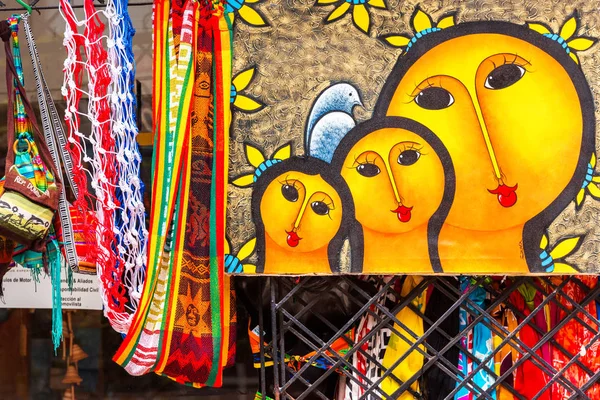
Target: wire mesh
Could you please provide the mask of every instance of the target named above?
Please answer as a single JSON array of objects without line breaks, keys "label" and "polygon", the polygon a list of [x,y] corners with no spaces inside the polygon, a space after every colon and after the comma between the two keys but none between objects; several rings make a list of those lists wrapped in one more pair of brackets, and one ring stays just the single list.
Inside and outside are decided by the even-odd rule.
[{"label": "wire mesh", "polygon": [[[260,355],[261,375],[261,392],[276,399],[342,399],[346,400],[379,399],[600,399],[599,286],[597,276],[539,277],[483,277],[342,276],[336,277],[276,278],[261,279],[260,288],[264,303],[270,305],[270,316],[260,313],[261,341],[262,347]],[[273,360],[273,366],[265,366],[265,360]]]}]

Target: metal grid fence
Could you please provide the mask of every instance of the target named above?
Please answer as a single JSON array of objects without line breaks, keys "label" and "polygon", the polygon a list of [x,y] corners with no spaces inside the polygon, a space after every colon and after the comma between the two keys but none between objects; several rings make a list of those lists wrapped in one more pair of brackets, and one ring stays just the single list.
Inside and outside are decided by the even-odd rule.
[{"label": "metal grid fence", "polygon": [[[596,276],[564,277],[469,277],[426,277],[411,279],[412,287],[405,276],[360,278],[351,276],[333,277],[279,278],[258,278],[264,305],[270,305],[270,315],[260,310],[258,317],[262,330],[261,351],[254,357],[261,366],[261,392],[278,399],[453,399],[465,395],[475,399],[600,399],[600,357],[598,309],[600,287]],[[396,352],[390,360],[384,357],[392,341]]]}]

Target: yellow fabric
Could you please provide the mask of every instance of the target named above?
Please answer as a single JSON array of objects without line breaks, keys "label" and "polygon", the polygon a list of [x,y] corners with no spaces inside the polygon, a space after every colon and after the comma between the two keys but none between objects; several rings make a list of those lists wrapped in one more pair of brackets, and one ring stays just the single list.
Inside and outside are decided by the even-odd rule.
[{"label": "yellow fabric", "polygon": [[[408,339],[411,343],[407,343],[407,341],[392,332],[382,363],[387,370],[400,358],[404,355],[416,340],[404,329],[395,323],[394,327],[404,338]],[[416,350],[410,353],[393,371],[393,374],[403,382],[405,382],[421,370],[423,363],[423,354]],[[423,335],[424,331],[422,318],[420,317],[408,307],[406,307],[399,311],[396,317],[409,329],[419,337]],[[402,286],[401,295],[404,298],[421,282],[423,278],[419,276],[407,276]],[[396,380],[388,376],[381,384],[381,388],[386,394],[391,395],[400,388]],[[411,303],[418,308],[421,312],[425,311],[426,290],[414,299]],[[406,391],[397,398],[401,400],[413,399],[414,397],[410,392]],[[419,392],[419,385],[417,380],[410,386],[414,391]],[[424,346],[420,344],[419,348],[425,352]]]}]

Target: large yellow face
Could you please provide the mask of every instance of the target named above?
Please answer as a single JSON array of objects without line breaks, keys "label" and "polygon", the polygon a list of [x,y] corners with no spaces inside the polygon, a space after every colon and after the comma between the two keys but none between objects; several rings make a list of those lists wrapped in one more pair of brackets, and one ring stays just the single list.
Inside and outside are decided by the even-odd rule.
[{"label": "large yellow face", "polygon": [[279,176],[269,184],[262,198],[260,205],[260,210],[266,233],[277,245],[290,251],[303,252],[309,252],[325,248],[334,237],[340,228],[342,219],[342,202],[337,192],[318,175],[310,175],[294,171],[290,171]]},{"label": "large yellow face", "polygon": [[547,207],[564,189],[574,174],[581,146],[583,125],[579,99],[575,87],[567,73],[558,61],[537,47],[523,40],[499,34],[473,34],[452,39],[437,45],[422,56],[409,68],[397,87],[385,115],[410,117],[426,126],[440,138],[450,153],[456,172],[456,194],[446,223],[462,228],[476,230],[499,230],[522,225]]},{"label": "large yellow face", "polygon": [[356,220],[370,230],[390,234],[407,232],[425,224],[440,206],[444,189],[444,171],[441,161],[431,146],[415,133],[399,128],[383,128],[370,133],[357,142],[350,150],[343,163],[341,174],[349,186],[355,205]]}]

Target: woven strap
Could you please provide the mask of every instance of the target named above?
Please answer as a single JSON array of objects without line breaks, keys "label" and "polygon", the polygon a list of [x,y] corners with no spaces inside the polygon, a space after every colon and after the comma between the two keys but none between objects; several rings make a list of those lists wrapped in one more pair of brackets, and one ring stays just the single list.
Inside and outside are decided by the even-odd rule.
[{"label": "woven strap", "polygon": [[[73,168],[73,163],[70,155],[66,150],[66,136],[52,97],[45,80],[39,57],[29,22],[29,14],[22,14],[29,52],[32,60],[42,124],[46,141],[59,179],[64,182],[61,166],[61,160],[66,170],[66,176],[73,193],[77,198],[77,187],[69,173]],[[67,265],[74,271],[78,271],[78,260],[75,243],[75,236],[65,189],[60,192],[58,208],[66,257]]]}]

